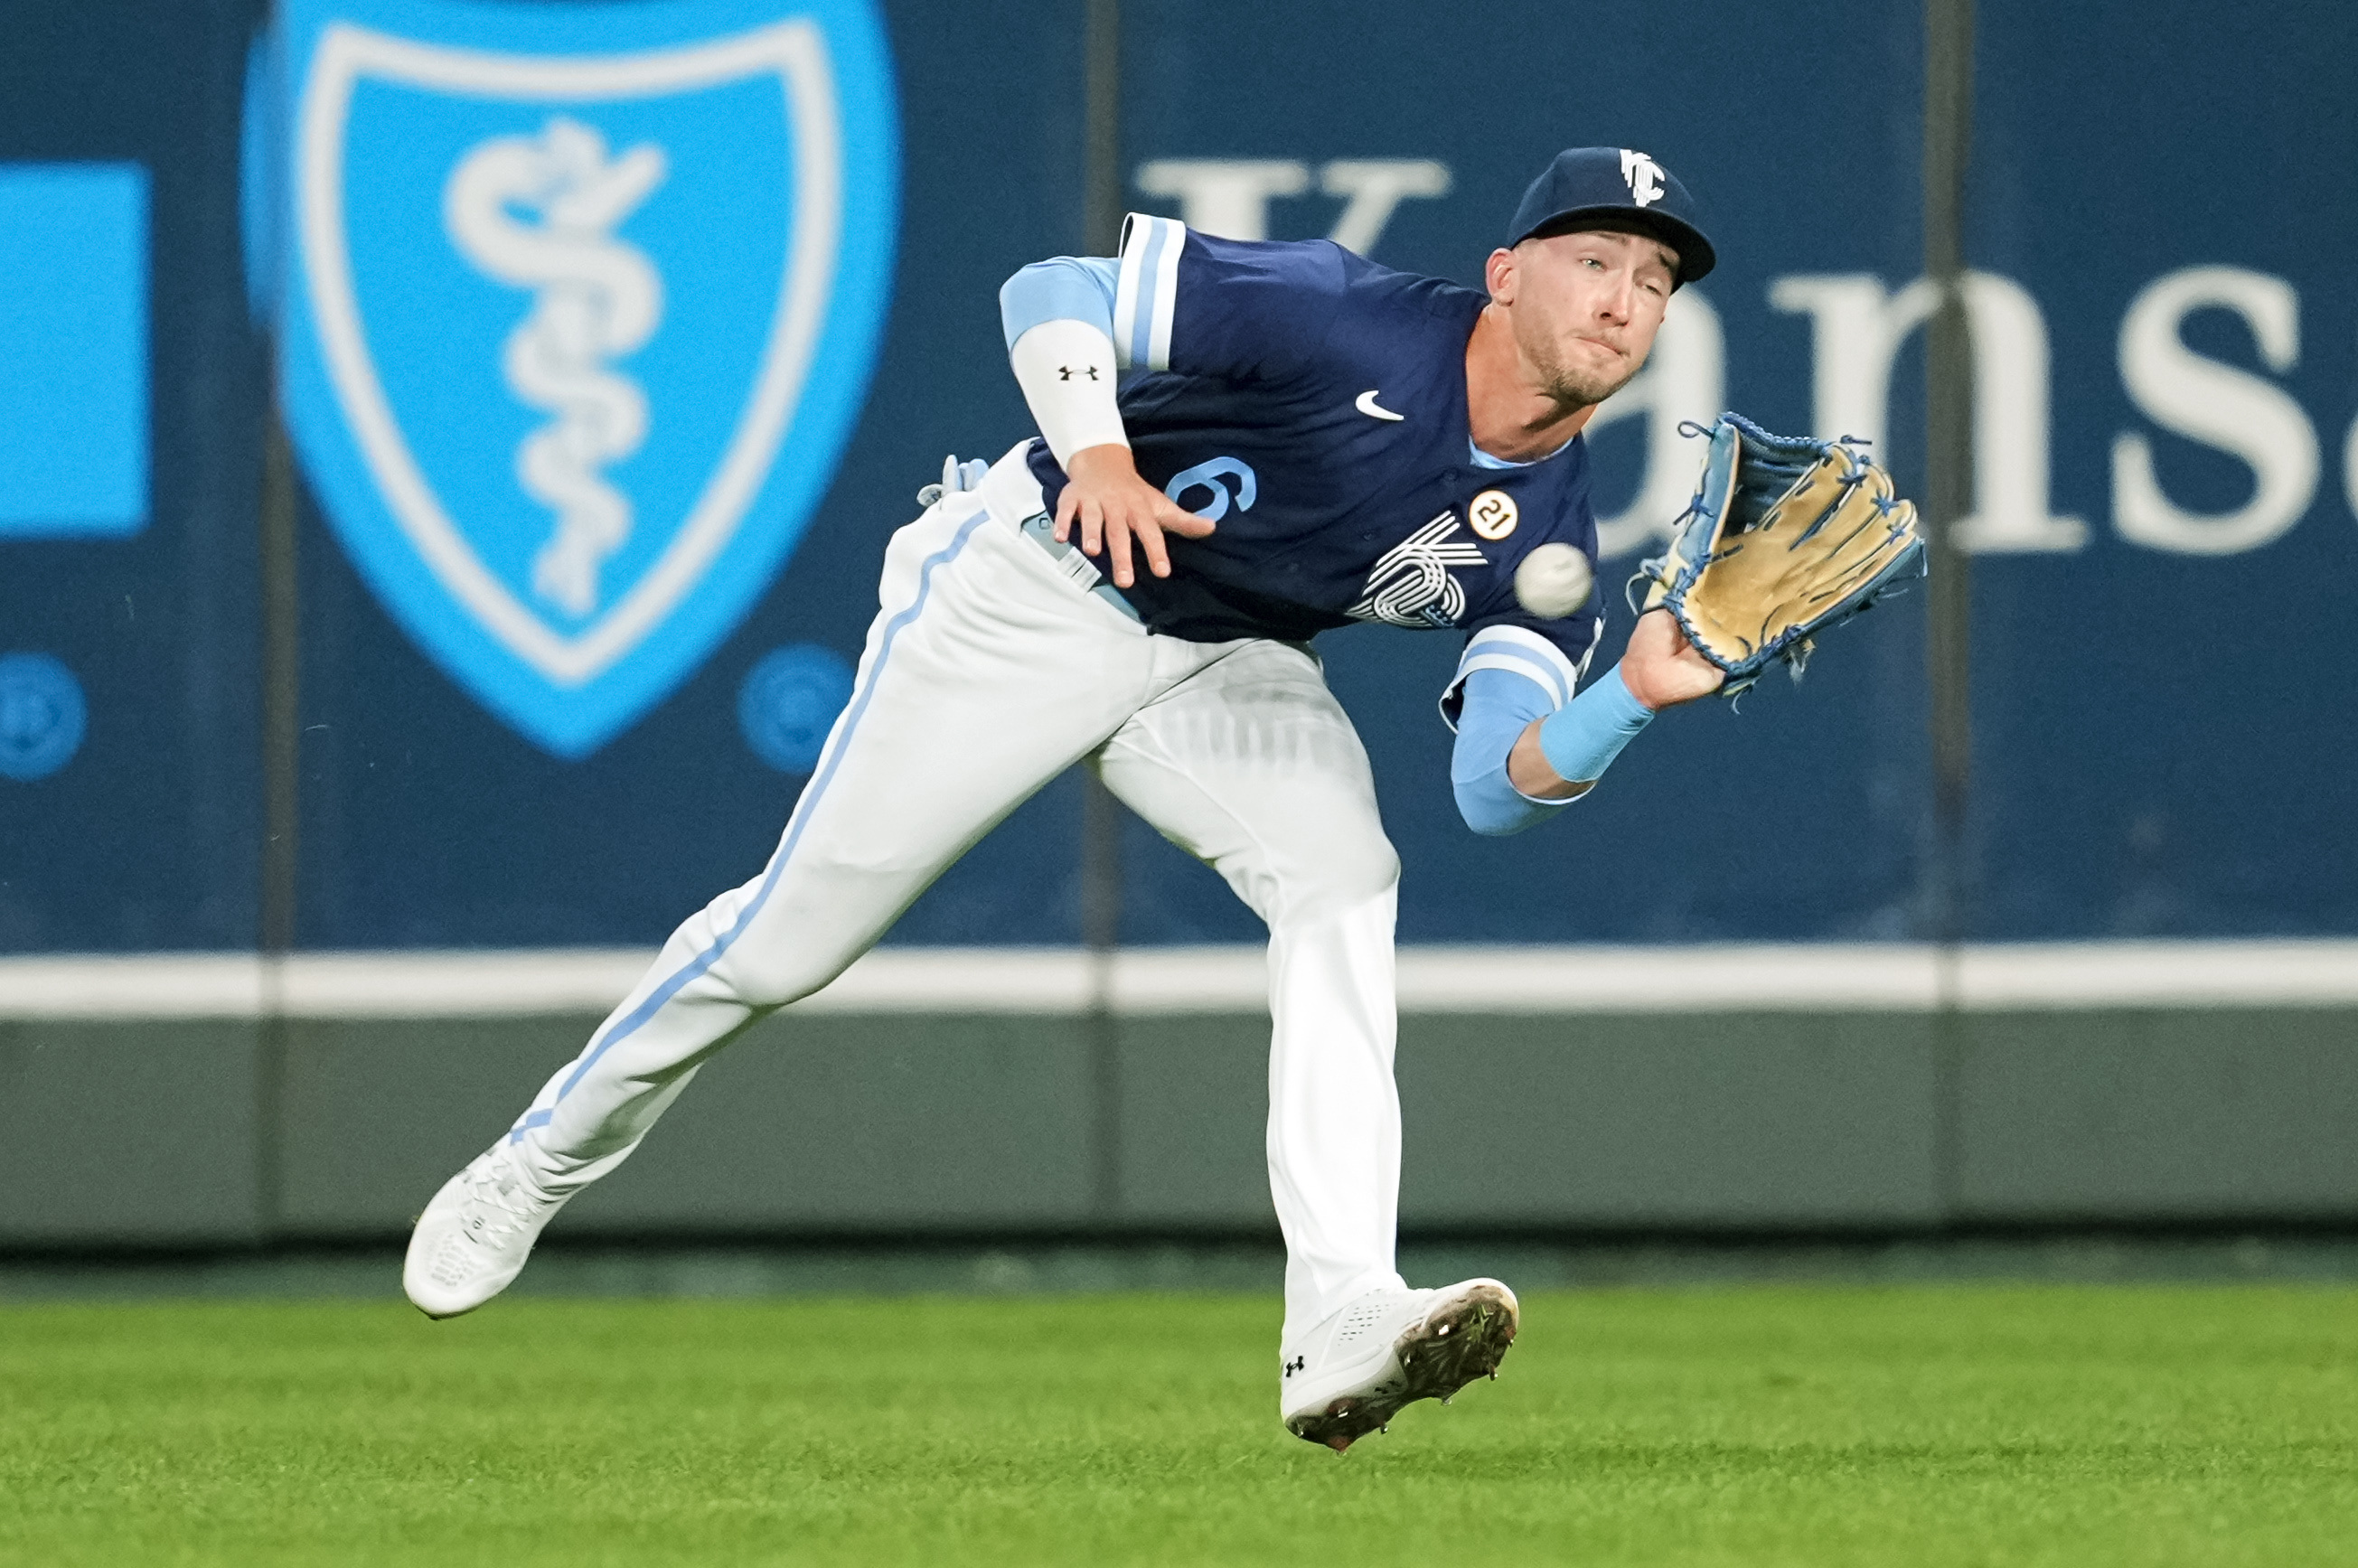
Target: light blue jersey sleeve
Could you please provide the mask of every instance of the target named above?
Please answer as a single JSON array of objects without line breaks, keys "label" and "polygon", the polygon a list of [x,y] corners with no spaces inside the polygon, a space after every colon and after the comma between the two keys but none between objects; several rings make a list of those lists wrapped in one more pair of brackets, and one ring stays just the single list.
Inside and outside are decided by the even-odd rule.
[{"label": "light blue jersey sleeve", "polygon": [[1570,800],[1542,801],[1521,794],[1508,776],[1508,760],[1514,745],[1530,724],[1555,711],[1552,695],[1538,680],[1495,666],[1475,671],[1466,676],[1450,773],[1454,795],[1464,820],[1474,832],[1487,836],[1503,836],[1523,831],[1574,803]]},{"label": "light blue jersey sleeve", "polygon": [[1006,281],[1000,293],[1004,337],[1011,350],[1025,331],[1046,321],[1070,319],[1098,327],[1110,337],[1113,328],[1120,263],[1110,258],[1055,257],[1024,266]]},{"label": "light blue jersey sleeve", "polygon": [[1451,772],[1455,798],[1470,829],[1489,837],[1522,832],[1584,795],[1548,801],[1527,795],[1515,787],[1508,772],[1514,745],[1535,719],[1541,722],[1540,747],[1560,778],[1594,784],[1623,748],[1656,716],[1630,693],[1617,666],[1585,690],[1574,694],[1586,660],[1575,666],[1557,645],[1523,628],[1496,625],[1485,628],[1469,642],[1455,679],[1443,699],[1444,715],[1457,730]]},{"label": "light blue jersey sleeve", "polygon": [[1452,682],[1441,699],[1444,719],[1456,732],[1451,768],[1453,792],[1462,816],[1473,832],[1498,837],[1521,831],[1552,816],[1572,801],[1539,801],[1515,789],[1507,773],[1509,754],[1525,729],[1535,719],[1544,719],[1570,704],[1583,672],[1557,643],[1529,629],[1510,624],[1480,628],[1467,643]]},{"label": "light blue jersey sleeve", "polygon": [[1001,289],[1002,324],[1010,344],[1044,321],[1074,319],[1109,331],[1121,371],[1164,372],[1238,381],[1264,380],[1294,373],[1315,358],[1339,312],[1358,261],[1329,241],[1232,241],[1192,232],[1177,219],[1133,212],[1125,221],[1118,257],[1055,258],[1021,269]]}]

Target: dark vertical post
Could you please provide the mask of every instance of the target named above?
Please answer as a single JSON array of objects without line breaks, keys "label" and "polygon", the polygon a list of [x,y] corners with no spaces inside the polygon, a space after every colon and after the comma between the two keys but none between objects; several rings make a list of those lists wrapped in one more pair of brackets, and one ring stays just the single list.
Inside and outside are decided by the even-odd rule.
[{"label": "dark vertical post", "polygon": [[262,990],[257,1044],[257,1190],[265,1239],[268,1239],[282,1214],[280,1142],[283,1133],[283,1090],[290,1045],[283,994],[284,968],[295,941],[297,839],[299,649],[296,481],[288,440],[277,406],[274,372],[265,409],[264,460],[258,513],[261,589],[261,741],[264,835],[259,865],[259,941]]},{"label": "dark vertical post", "polygon": [[[1119,1022],[1114,1009],[1113,973],[1122,903],[1121,808],[1092,769],[1083,769],[1081,926],[1092,976],[1088,1036],[1092,1083],[1093,1207],[1099,1223],[1111,1224],[1120,1206],[1121,1114]],[[1117,246],[1123,207],[1120,135],[1120,0],[1085,0],[1085,81],[1084,245],[1088,254],[1112,255]]]},{"label": "dark vertical post", "polygon": [[1965,187],[1970,151],[1974,25],[1973,0],[1925,0],[1926,64],[1922,147],[1924,267],[1940,297],[1929,329],[1927,361],[1927,474],[1924,513],[1931,552],[1928,654],[1934,843],[1931,860],[1931,915],[1941,994],[1935,1030],[1937,1173],[1943,1213],[1954,1214],[1958,1184],[1958,1098],[1963,1022],[1957,1007],[1958,947],[1966,931],[1966,843],[1971,750],[1970,563],[1958,527],[1972,511],[1974,363],[1963,294]]},{"label": "dark vertical post", "polygon": [[1116,252],[1124,209],[1124,189],[1120,164],[1120,27],[1119,0],[1085,0],[1087,10],[1085,33],[1086,77],[1085,241],[1090,254],[1110,256]]}]

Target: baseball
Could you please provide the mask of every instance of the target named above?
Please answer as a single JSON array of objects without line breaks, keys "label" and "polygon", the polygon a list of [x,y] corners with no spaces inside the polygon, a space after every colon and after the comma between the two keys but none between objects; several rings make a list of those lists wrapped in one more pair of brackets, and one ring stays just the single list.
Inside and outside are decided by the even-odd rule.
[{"label": "baseball", "polygon": [[1563,618],[1582,606],[1590,596],[1594,579],[1589,561],[1581,551],[1564,543],[1549,543],[1534,548],[1518,567],[1514,578],[1514,594],[1523,609],[1544,619]]}]

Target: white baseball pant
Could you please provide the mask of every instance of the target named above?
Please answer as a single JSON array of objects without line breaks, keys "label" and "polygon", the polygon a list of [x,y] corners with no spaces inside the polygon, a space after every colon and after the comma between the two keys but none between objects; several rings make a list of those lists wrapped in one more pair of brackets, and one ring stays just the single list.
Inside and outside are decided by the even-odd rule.
[{"label": "white baseball pant", "polygon": [[1401,1133],[1395,1083],[1394,923],[1398,860],[1380,826],[1366,752],[1309,652],[1260,638],[1206,644],[1153,634],[1076,581],[1019,526],[1043,504],[1018,448],[992,468],[979,490],[947,495],[892,537],[855,687],[773,855],[760,875],[689,917],[578,1058],[553,1076],[510,1136],[550,1193],[577,1190],[623,1162],[706,1058],[763,1015],[821,989],[869,948],[937,876],[1017,806],[1076,761],[1090,761],[1111,791],[1171,839],[1215,868],[1269,926],[1272,1041],[1267,1152],[1274,1203],[1288,1249],[1285,1336],[1289,1341],[1364,1290],[1400,1286],[1394,1255]]}]

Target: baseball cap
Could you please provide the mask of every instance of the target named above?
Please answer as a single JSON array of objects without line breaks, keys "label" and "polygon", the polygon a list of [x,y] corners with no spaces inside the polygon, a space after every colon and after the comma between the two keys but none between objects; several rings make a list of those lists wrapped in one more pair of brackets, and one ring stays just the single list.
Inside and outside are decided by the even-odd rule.
[{"label": "baseball cap", "polygon": [[1683,185],[1647,154],[1625,147],[1585,147],[1563,150],[1527,189],[1509,226],[1509,249],[1544,228],[1561,232],[1592,229],[1635,232],[1657,239],[1678,254],[1677,286],[1695,281],[1713,270],[1716,258],[1712,244],[1696,225],[1697,211]]}]

